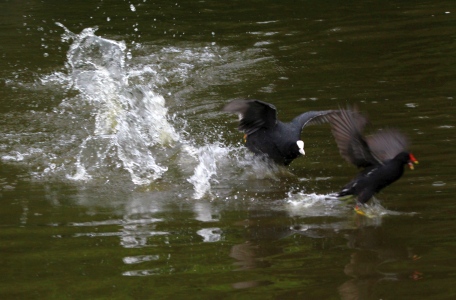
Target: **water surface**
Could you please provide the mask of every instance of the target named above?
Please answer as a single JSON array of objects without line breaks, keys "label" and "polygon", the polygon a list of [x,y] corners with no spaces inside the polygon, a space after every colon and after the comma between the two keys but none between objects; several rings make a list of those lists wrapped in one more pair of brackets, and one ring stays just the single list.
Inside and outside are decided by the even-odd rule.
[{"label": "water surface", "polygon": [[[448,299],[454,297],[456,206],[454,201],[455,71],[456,36],[454,3],[450,1],[431,2],[317,1],[170,2],[162,1],[103,1],[96,3],[45,1],[4,1],[0,6],[0,102],[0,171],[1,227],[0,292],[2,299],[35,298],[39,299],[110,298],[128,299],[173,298],[372,299]],[[228,101],[239,98],[255,98],[273,103],[284,122],[303,111],[333,109],[353,103],[369,116],[373,128],[397,127],[411,138],[413,152],[421,163],[377,196],[372,217],[356,216],[351,202],[340,201],[331,196],[358,172],[340,157],[327,125],[308,127],[303,132],[307,156],[297,159],[288,168],[272,167],[255,158],[245,149],[235,116],[220,112]]]}]

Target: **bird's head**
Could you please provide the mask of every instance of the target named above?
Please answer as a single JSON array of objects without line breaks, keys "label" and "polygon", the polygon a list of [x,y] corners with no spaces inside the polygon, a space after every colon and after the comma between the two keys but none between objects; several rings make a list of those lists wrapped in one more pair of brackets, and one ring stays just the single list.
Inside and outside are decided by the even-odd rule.
[{"label": "bird's head", "polygon": [[301,140],[297,140],[299,141],[296,141],[297,147],[298,145],[298,150],[301,155],[305,155],[304,144],[305,143]]},{"label": "bird's head", "polygon": [[417,159],[416,159],[412,153],[409,153],[408,156],[408,160],[409,158],[408,162],[409,168],[412,170],[414,170],[414,164],[418,164],[419,163]]}]

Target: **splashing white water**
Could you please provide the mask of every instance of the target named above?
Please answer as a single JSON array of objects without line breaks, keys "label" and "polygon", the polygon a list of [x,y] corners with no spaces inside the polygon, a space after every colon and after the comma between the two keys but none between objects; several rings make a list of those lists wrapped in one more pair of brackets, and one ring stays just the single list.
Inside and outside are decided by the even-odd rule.
[{"label": "splashing white water", "polygon": [[[72,87],[80,92],[82,96],[77,99],[91,105],[91,114],[95,119],[93,127],[88,134],[79,147],[80,150],[76,157],[76,172],[66,177],[75,180],[87,180],[107,167],[114,166],[128,171],[134,184],[141,185],[146,185],[159,178],[168,168],[157,163],[155,158],[156,146],[161,147],[172,145],[179,137],[167,119],[167,111],[164,98],[160,95],[155,94],[151,89],[144,85],[132,86],[128,84],[128,75],[125,66],[126,47],[124,43],[101,38],[95,35],[95,29],[90,28],[86,29],[79,35],[74,34],[60,24],[66,30],[62,40],[73,40],[67,55],[69,77],[71,78]],[[71,103],[70,107],[74,107],[77,103]]]},{"label": "splashing white water", "polygon": [[295,193],[289,192],[287,197],[286,202],[289,206],[287,208],[291,216],[334,216],[339,215],[343,212],[348,210],[349,208],[342,203],[335,197],[331,195],[319,195],[314,193],[308,194],[301,192]]},{"label": "splashing white water", "polygon": [[213,177],[217,175],[217,168],[218,160],[228,155],[229,150],[219,144],[213,144],[201,147],[197,149],[190,150],[190,154],[194,156],[199,163],[196,167],[192,176],[188,180],[194,187],[194,194],[193,198],[200,199],[204,196],[210,192],[211,186],[211,181],[216,181]]},{"label": "splashing white water", "polygon": [[374,219],[389,215],[413,215],[417,213],[413,212],[399,212],[390,210],[382,206],[381,201],[375,197],[373,197],[370,201],[364,204],[358,204],[357,210],[358,214],[362,214],[368,218]]},{"label": "splashing white water", "polygon": [[[11,129],[9,134],[2,140],[0,135],[0,157],[3,161],[29,164],[33,178],[40,179],[66,179],[83,182],[142,185],[149,189],[172,189],[179,196],[186,197],[188,186],[181,183],[189,183],[193,189],[193,198],[215,197],[231,192],[220,189],[214,192],[214,185],[231,188],[225,181],[249,185],[248,180],[263,179],[277,179],[277,170],[247,155],[244,146],[228,147],[222,143],[224,134],[212,124],[224,99],[210,101],[202,98],[212,86],[229,86],[232,82],[241,80],[240,75],[248,77],[256,72],[258,64],[273,64],[274,60],[258,48],[243,50],[196,42],[171,45],[141,45],[135,42],[134,49],[128,49],[125,43],[96,35],[96,28],[87,28],[77,35],[58,23],[64,30],[62,41],[69,44],[64,71],[54,71],[50,74],[42,74],[31,86],[20,82],[19,86],[47,92],[55,103],[50,102],[51,111],[33,111],[20,115],[30,126]],[[173,113],[169,114],[165,99],[162,95],[166,95],[169,108]]]},{"label": "splashing white water", "polygon": [[[355,212],[355,199],[353,203],[339,200],[334,194],[322,195],[314,194],[316,193],[308,194],[301,192],[295,193],[289,192],[286,201],[288,205],[287,210],[291,216],[337,216],[345,213],[351,211]],[[374,197],[369,202],[363,205],[358,205],[359,214],[364,216],[368,219],[372,219],[376,225],[380,223],[382,217],[390,215],[413,215],[416,213],[407,213],[392,211],[387,209],[381,205],[381,201]]]}]

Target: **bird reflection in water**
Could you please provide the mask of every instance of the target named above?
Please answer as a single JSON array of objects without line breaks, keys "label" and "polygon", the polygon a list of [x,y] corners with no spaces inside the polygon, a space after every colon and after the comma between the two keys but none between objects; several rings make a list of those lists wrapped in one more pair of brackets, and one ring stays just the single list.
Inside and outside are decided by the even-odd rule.
[{"label": "bird reflection in water", "polygon": [[[346,275],[353,278],[338,286],[338,289],[341,299],[370,299],[375,296],[376,286],[384,281],[419,280],[423,278],[423,273],[417,270],[413,267],[413,263],[421,258],[414,253],[413,249],[392,238],[382,226],[372,226],[372,222],[380,222],[357,215],[355,221],[359,227],[347,234],[348,244],[349,249],[353,249],[348,263],[343,270]],[[394,265],[396,263],[404,265],[404,261],[406,266],[397,271]],[[383,271],[390,269],[395,271]]]}]

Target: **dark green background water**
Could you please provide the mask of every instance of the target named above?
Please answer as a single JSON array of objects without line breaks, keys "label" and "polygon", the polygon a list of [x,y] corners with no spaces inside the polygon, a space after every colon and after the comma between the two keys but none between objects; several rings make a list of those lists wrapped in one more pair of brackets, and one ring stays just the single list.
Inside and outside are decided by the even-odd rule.
[{"label": "dark green background water", "polygon": [[[456,297],[456,216],[455,190],[456,4],[452,1],[105,1],[0,1],[0,299],[180,299],[451,299]],[[340,188],[356,174],[355,168],[342,160],[326,125],[304,129],[307,157],[297,159],[287,170],[272,170],[248,163],[234,116],[221,114],[222,105],[235,98],[258,98],[276,105],[281,120],[289,120],[302,111],[332,109],[354,103],[369,116],[374,128],[398,127],[412,139],[412,151],[421,163],[377,196],[389,213],[384,217],[368,218],[354,214],[352,204],[323,199]],[[87,28],[98,26],[97,36],[114,41],[124,41],[130,88],[142,83],[166,99],[168,121],[180,136],[171,146],[154,146],[156,158],[168,170],[148,185],[135,185],[124,167],[114,168],[120,157],[109,162],[82,156],[101,168],[94,170],[90,180],[71,180],[78,159],[84,153],[81,141],[89,135],[99,109],[75,88],[74,82],[45,79],[69,75],[67,53],[72,41],[62,41],[63,29],[54,23],[59,22],[76,34]],[[184,152],[187,145],[216,161],[217,171],[208,178],[193,177],[211,186],[201,198],[189,180],[201,161]]]}]

